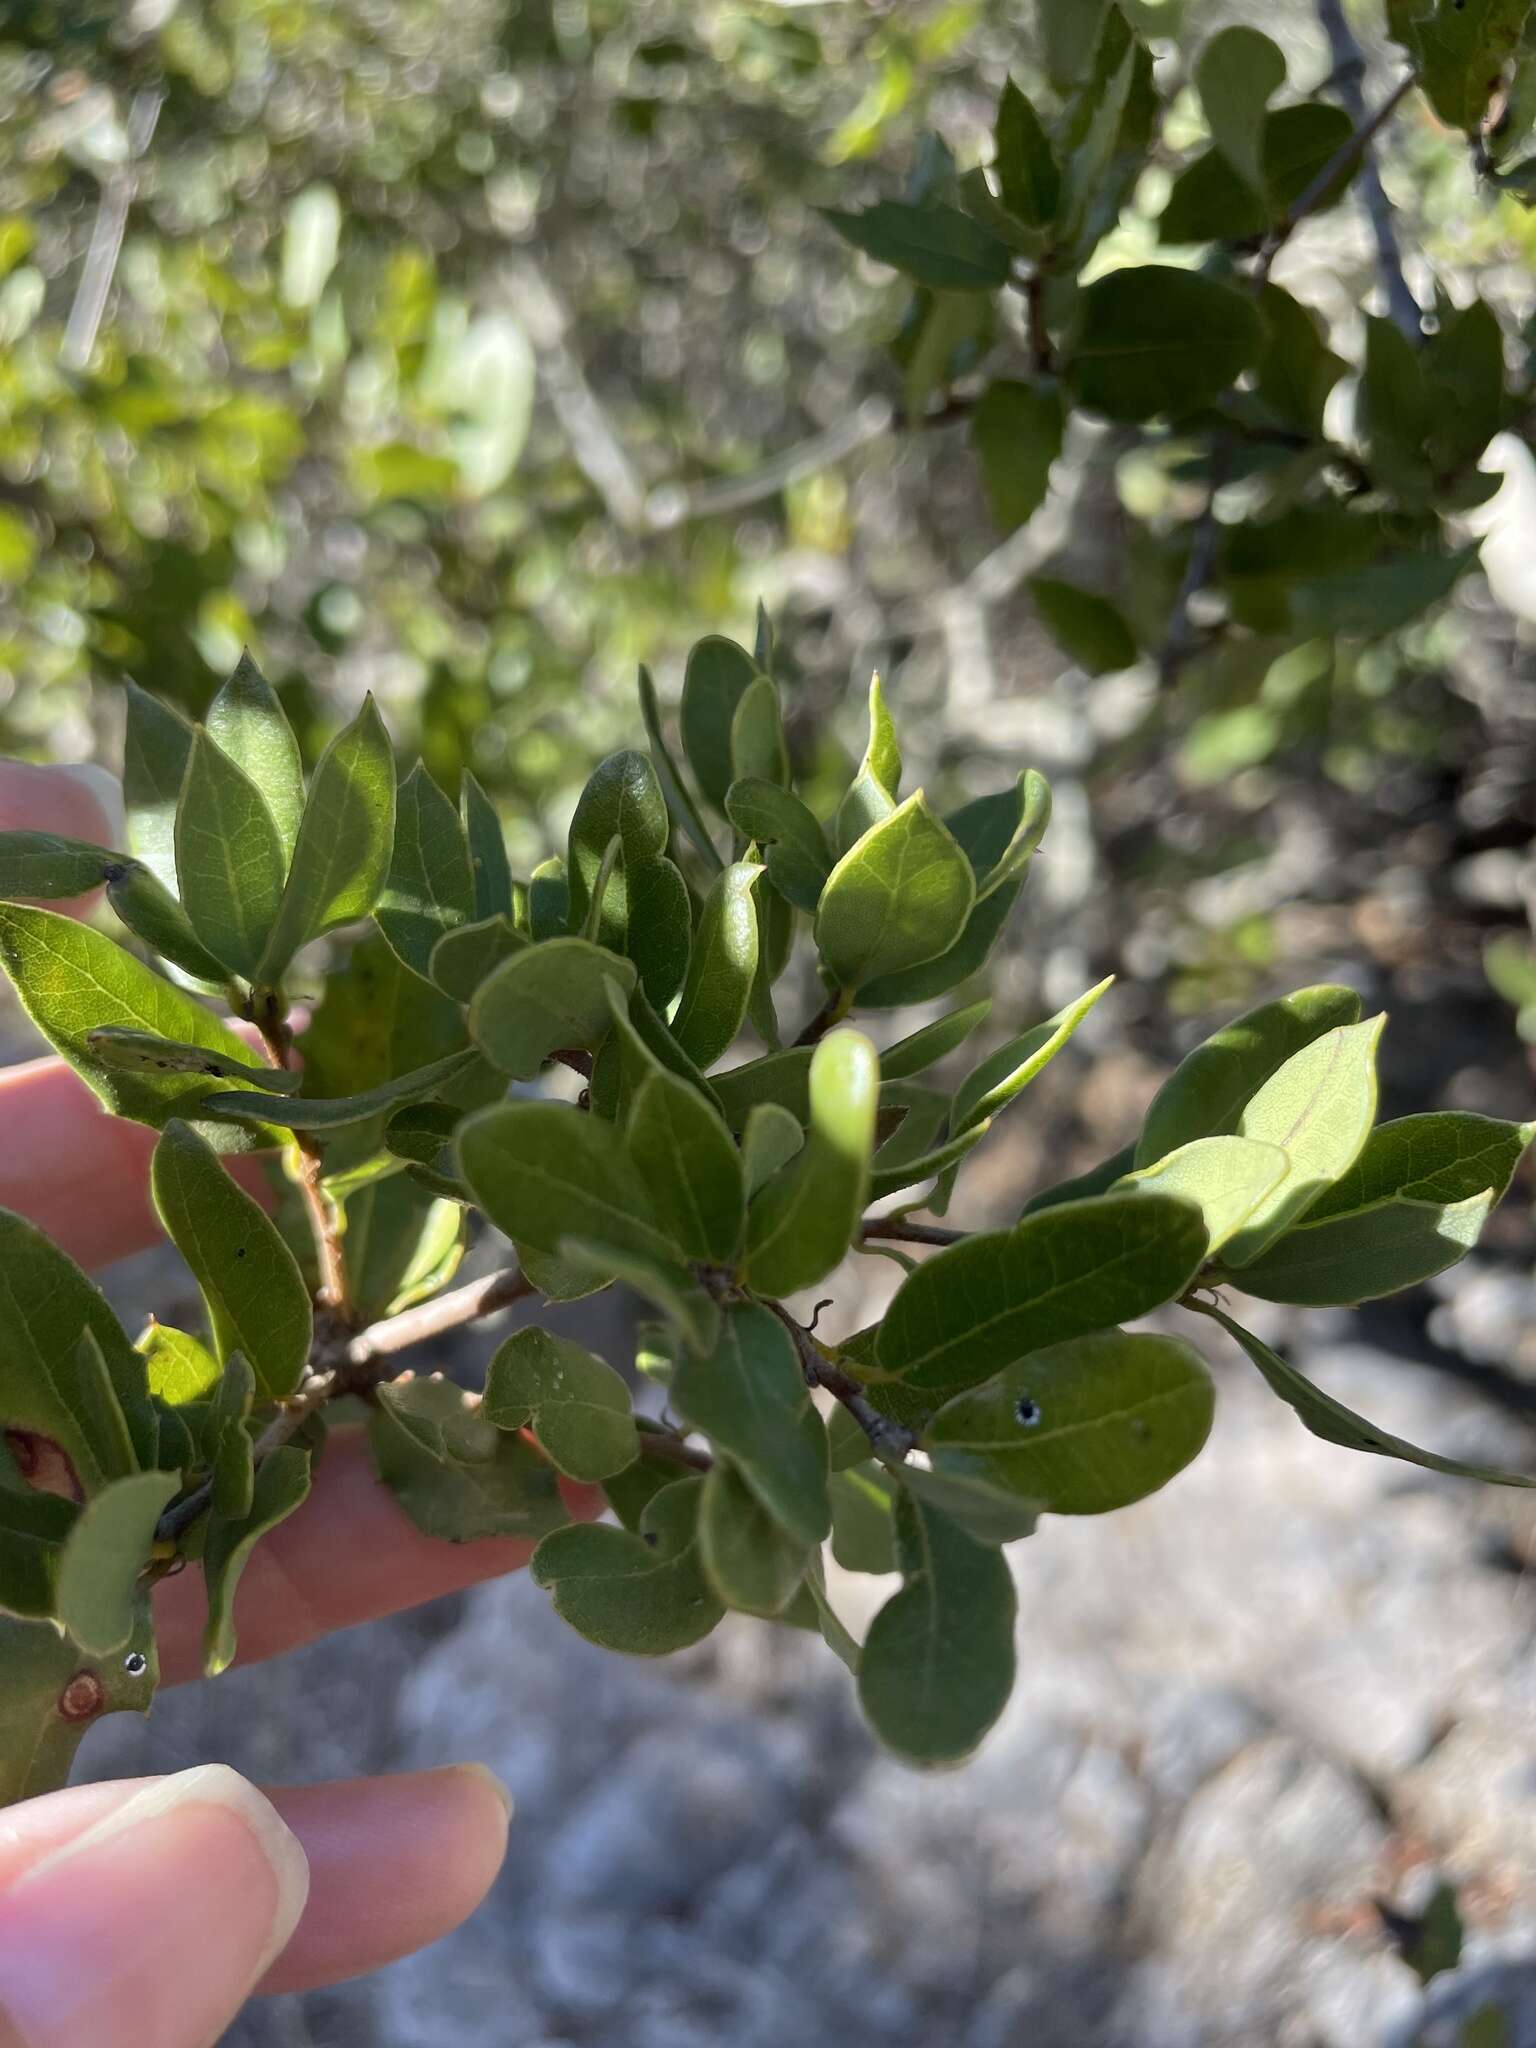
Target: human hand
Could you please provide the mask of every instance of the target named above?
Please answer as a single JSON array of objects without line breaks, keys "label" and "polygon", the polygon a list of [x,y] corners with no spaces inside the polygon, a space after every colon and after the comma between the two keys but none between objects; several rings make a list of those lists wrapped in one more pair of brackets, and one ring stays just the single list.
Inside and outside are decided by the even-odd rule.
[{"label": "human hand", "polygon": [[[510,1806],[498,1782],[476,1766],[262,1793],[226,1767],[210,1766],[166,1778],[74,1787],[0,1812],[0,2048],[211,2048],[251,1992],[305,1989],[368,1971],[443,1936],[478,1906],[503,1860]],[[375,1480],[359,1433],[335,1431],[308,1502],[256,1550],[237,1597],[242,1662],[255,1661],[524,1565],[532,1545],[502,1538],[454,1547],[423,1537]],[[0,1205],[32,1218],[81,1263],[96,1266],[152,1244],[161,1235],[146,1189],[153,1133],[108,1117],[63,1062],[47,1057],[0,1071]],[[0,762],[0,829],[46,829],[111,845],[119,830],[95,788],[63,772]],[[191,1574],[165,1581],[157,1591],[157,1627],[164,1683],[196,1677],[203,1615]]]}]

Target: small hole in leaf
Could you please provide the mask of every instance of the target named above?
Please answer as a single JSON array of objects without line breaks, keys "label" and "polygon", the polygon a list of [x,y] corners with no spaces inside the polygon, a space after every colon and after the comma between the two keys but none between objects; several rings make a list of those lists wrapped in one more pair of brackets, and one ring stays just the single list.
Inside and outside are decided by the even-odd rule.
[{"label": "small hole in leaf", "polygon": [[649,1547],[656,1547],[658,1540],[656,1532],[642,1532],[642,1541]]},{"label": "small hole in leaf", "polygon": [[129,1653],[124,1660],[124,1669],[127,1675],[134,1678],[142,1677],[148,1670],[148,1660],[143,1653],[135,1651]]},{"label": "small hole in leaf", "polygon": [[235,1255],[237,1259],[243,1259],[246,1255],[246,1249],[243,1245],[236,1249]]},{"label": "small hole in leaf", "polygon": [[1042,1413],[1039,1405],[1032,1397],[1024,1396],[1017,1401],[1015,1408],[1015,1417],[1020,1425],[1027,1428],[1038,1426],[1042,1419]]}]

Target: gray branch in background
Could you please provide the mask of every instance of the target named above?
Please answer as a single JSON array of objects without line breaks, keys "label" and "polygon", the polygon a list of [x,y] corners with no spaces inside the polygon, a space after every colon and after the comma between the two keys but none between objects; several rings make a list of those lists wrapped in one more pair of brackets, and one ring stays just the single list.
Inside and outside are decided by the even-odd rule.
[{"label": "gray branch in background", "polygon": [[141,161],[154,134],[164,96],[149,90],[135,96],[126,120],[126,151],[123,161],[110,172],[105,180],[79,284],[61,345],[60,360],[65,369],[78,374],[86,369],[92,356],[118,260],[128,217],[137,188]]},{"label": "gray branch in background", "polygon": [[[1394,209],[1382,183],[1374,151],[1367,150],[1360,169],[1360,189],[1375,243],[1377,267],[1392,321],[1415,342],[1422,338],[1422,309],[1407,283],[1397,237]],[[1333,83],[1337,96],[1358,129],[1367,120],[1364,85],[1367,59],[1345,15],[1344,0],[1316,0],[1317,16],[1328,39],[1333,67]]]}]

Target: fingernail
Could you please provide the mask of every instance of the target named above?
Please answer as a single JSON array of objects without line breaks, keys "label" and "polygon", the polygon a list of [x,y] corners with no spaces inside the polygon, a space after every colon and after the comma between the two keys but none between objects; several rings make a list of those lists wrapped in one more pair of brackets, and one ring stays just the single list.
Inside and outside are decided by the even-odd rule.
[{"label": "fingernail", "polygon": [[467,1762],[446,1768],[480,1780],[493,1792],[502,1806],[509,1824],[514,1812],[514,1801],[511,1791],[499,1777],[487,1766],[478,1762]]},{"label": "fingernail", "polygon": [[23,2048],[120,2048],[150,2042],[199,2044],[216,2039],[292,1935],[308,1897],[309,1876],[303,1849],[269,1803],[232,1769],[209,1765],[166,1778],[132,1796],[88,1829],[29,1866],[0,1896],[0,2041],[8,2041],[7,2020]]}]

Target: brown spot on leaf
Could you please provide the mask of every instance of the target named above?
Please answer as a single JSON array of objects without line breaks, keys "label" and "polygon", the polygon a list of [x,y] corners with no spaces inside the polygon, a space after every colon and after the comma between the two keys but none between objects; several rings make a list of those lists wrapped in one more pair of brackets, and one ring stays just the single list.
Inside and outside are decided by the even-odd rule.
[{"label": "brown spot on leaf", "polygon": [[105,1705],[105,1692],[99,1677],[92,1671],[82,1670],[71,1679],[60,1694],[57,1710],[64,1721],[77,1723],[89,1720],[101,1713]]}]

